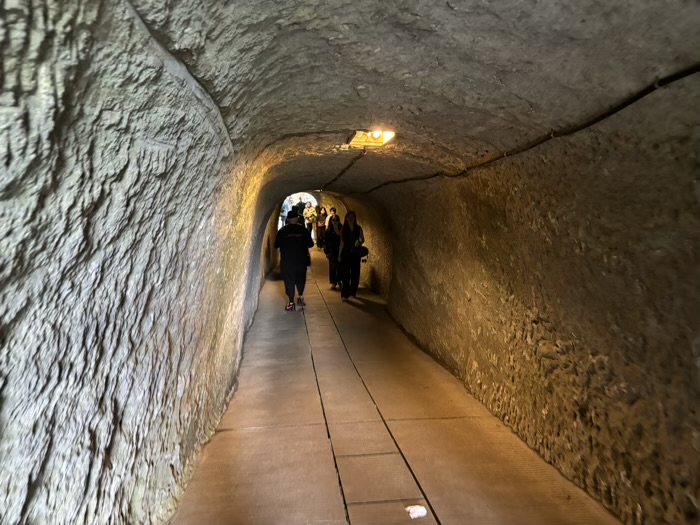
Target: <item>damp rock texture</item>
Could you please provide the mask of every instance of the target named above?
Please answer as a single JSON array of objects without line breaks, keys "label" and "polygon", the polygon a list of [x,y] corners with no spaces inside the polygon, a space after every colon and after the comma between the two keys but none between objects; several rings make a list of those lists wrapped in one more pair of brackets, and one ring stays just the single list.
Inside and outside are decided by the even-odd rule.
[{"label": "damp rock texture", "polygon": [[[283,0],[275,2],[15,0],[3,6],[0,111],[0,514],[1,524],[156,524],[170,517],[198,451],[210,434],[235,386],[241,341],[256,307],[260,281],[277,260],[271,245],[279,205],[286,194],[313,190],[356,211],[367,234],[370,256],[363,272],[366,283],[385,295],[392,316],[534,449],[630,525],[692,524],[698,521],[700,342],[700,218],[697,183],[700,14],[694,2],[627,0],[612,3],[457,0],[396,2]],[[396,140],[380,150],[360,151],[342,148],[353,130],[376,128],[396,130]]]}]

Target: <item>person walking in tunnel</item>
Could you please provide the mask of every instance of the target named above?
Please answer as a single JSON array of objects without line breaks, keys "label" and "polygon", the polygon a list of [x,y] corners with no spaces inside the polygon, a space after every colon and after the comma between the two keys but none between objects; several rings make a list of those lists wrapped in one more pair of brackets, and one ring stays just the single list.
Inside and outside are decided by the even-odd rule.
[{"label": "person walking in tunnel", "polygon": [[324,251],[329,263],[329,279],[332,289],[335,289],[337,285],[341,282],[338,259],[340,244],[341,221],[339,216],[334,214],[328,218],[325,239]]},{"label": "person walking in tunnel", "polygon": [[313,231],[317,216],[317,213],[311,202],[307,202],[306,207],[303,211],[303,215],[306,225],[306,227],[311,235]]},{"label": "person walking in tunnel", "polygon": [[[301,208],[297,205],[293,205],[290,211],[294,211],[297,215],[298,216],[301,212]],[[285,225],[288,224],[289,224],[288,219],[288,218],[285,218]],[[288,215],[286,216],[288,217]]]},{"label": "person walking in tunnel", "polygon": [[360,248],[364,243],[365,240],[362,228],[356,221],[356,215],[354,211],[348,211],[346,215],[344,223],[340,233],[340,240],[338,260],[342,277],[342,281],[341,298],[346,301],[351,297],[356,297],[359,281],[361,265],[361,257]]},{"label": "person walking in tunnel", "polygon": [[328,215],[325,207],[321,207],[318,216],[316,228],[317,235],[316,238],[316,244],[319,249],[323,249],[325,241],[325,237],[327,229],[327,223]]},{"label": "person walking in tunnel", "polygon": [[287,224],[278,231],[275,241],[275,248],[280,248],[281,258],[280,269],[289,301],[285,309],[290,312],[296,309],[294,300],[295,294],[295,287],[298,294],[297,304],[303,308],[306,304],[303,295],[305,287],[309,250],[314,244],[309,230],[299,223],[299,215],[294,209],[287,214]]}]

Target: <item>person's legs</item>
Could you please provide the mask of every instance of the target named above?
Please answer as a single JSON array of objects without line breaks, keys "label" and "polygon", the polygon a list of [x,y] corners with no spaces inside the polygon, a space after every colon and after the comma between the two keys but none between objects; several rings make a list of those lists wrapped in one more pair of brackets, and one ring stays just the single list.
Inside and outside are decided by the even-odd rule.
[{"label": "person's legs", "polygon": [[297,304],[303,307],[306,304],[303,296],[306,282],[306,277],[307,269],[304,265],[304,267],[298,268],[295,272],[295,276],[294,276],[296,288],[298,292]]},{"label": "person's legs", "polygon": [[321,226],[316,228],[316,232],[318,235],[318,240],[317,244],[319,248],[323,248],[323,246],[326,241],[326,228],[325,226]]},{"label": "person's legs", "polygon": [[282,278],[284,282],[285,288],[285,292],[289,299],[289,303],[294,303],[295,289],[295,278],[294,269],[285,266],[281,266],[281,272]]},{"label": "person's legs", "polygon": [[305,287],[306,281],[307,268],[305,266],[296,270],[295,275],[295,283],[297,291],[299,296],[303,296]]},{"label": "person's legs", "polygon": [[349,269],[350,262],[344,259],[339,264],[339,270],[341,277],[342,284],[341,293],[341,298],[348,298],[350,295],[350,267]]},{"label": "person's legs", "polygon": [[361,259],[358,257],[353,257],[350,262],[350,267],[349,271],[350,275],[350,285],[351,287],[349,291],[349,296],[356,296],[359,285],[359,280],[361,268]]},{"label": "person's legs", "polygon": [[338,282],[338,265],[337,258],[331,255],[328,259],[329,265],[329,278],[330,284],[335,286]]}]

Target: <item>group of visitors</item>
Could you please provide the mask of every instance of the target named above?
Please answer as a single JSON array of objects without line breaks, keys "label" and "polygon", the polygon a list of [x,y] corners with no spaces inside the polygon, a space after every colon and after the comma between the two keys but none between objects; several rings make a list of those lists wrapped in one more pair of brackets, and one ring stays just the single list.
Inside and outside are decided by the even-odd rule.
[{"label": "group of visitors", "polygon": [[[343,224],[335,208],[330,208],[330,215],[323,206],[318,213],[311,203],[307,203],[301,214],[298,205],[293,206],[287,217],[286,224],[278,231],[274,246],[281,251],[281,272],[289,302],[286,307],[287,312],[295,310],[298,304],[302,308],[306,305],[304,295],[307,268],[311,263],[309,248],[313,247],[312,231],[316,228],[316,243],[319,249],[323,249],[329,263],[329,278],[332,290],[341,287],[341,299],[346,302],[352,297],[356,297],[359,284],[362,257],[367,255],[363,230],[357,222],[356,213],[348,210]],[[295,303],[295,288],[298,295]],[[305,226],[300,224],[303,218]]]},{"label": "group of visitors", "polygon": [[311,202],[307,202],[302,213],[307,230],[314,235],[316,240],[316,244],[319,249],[323,249],[325,242],[325,236],[329,217],[325,207],[321,207],[318,211],[312,204]]}]

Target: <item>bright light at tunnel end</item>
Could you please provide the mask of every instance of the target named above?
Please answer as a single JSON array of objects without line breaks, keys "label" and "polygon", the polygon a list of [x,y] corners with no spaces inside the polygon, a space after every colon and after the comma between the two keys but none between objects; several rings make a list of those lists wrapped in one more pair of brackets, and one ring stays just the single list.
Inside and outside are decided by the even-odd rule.
[{"label": "bright light at tunnel end", "polygon": [[383,146],[388,142],[392,140],[396,135],[394,131],[384,130],[377,130],[367,131],[357,130],[353,135],[345,146],[347,148],[356,148],[379,147]]}]

